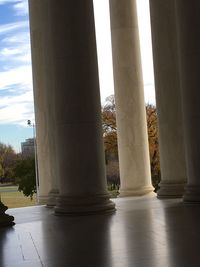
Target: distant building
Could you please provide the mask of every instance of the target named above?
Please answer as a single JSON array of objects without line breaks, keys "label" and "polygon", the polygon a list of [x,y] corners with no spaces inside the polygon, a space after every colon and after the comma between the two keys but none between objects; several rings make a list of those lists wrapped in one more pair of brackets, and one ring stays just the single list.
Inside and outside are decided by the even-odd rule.
[{"label": "distant building", "polygon": [[28,138],[30,139],[26,139],[25,142],[22,142],[21,145],[22,156],[27,157],[34,157],[35,150],[34,149],[34,138]]}]

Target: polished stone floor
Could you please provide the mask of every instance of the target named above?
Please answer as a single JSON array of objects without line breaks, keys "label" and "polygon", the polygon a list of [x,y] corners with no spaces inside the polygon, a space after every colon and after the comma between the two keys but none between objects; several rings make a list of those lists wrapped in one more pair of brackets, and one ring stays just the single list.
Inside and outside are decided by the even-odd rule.
[{"label": "polished stone floor", "polygon": [[196,267],[200,266],[200,205],[183,205],[180,199],[172,200],[159,200],[154,197],[145,197],[141,198],[130,198],[116,199],[117,213],[108,215],[96,215],[77,217],[60,217],[53,215],[53,211],[42,206],[14,209],[10,209],[8,213],[15,216],[16,225],[11,228],[5,228],[0,230],[0,267],[7,267],[104,267]]}]

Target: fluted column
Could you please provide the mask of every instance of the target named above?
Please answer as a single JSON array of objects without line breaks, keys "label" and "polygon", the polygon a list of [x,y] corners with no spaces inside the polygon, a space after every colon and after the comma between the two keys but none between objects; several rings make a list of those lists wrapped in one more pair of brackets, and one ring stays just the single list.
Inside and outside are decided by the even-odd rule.
[{"label": "fluted column", "polygon": [[54,65],[52,61],[51,42],[51,37],[49,25],[49,0],[29,0],[30,20],[31,45],[32,51],[33,82],[34,90],[35,115],[36,121],[37,150],[38,160],[39,182],[39,203],[54,207],[58,193],[58,185],[56,173],[56,159],[55,136],[55,123],[53,101],[54,94],[53,90],[54,80]]},{"label": "fluted column", "polygon": [[159,130],[159,142],[161,171],[161,177],[160,188],[157,193],[159,198],[167,198],[182,197],[187,179],[185,157],[183,134],[183,126],[180,83],[178,60],[177,37],[175,7],[175,0],[159,1],[161,0],[150,0],[150,8],[151,22],[154,68],[156,96],[156,105],[158,114]]},{"label": "fluted column", "polygon": [[120,173],[120,178],[121,182],[120,193],[121,196],[131,196],[143,195],[153,191],[151,183],[150,165],[148,145],[146,116],[145,109],[143,86],[143,82],[141,66],[141,60],[139,38],[137,15],[136,4],[136,0],[110,0],[111,35],[112,39],[113,66],[114,74],[115,96],[116,103],[117,123],[118,145],[119,151]]},{"label": "fluted column", "polygon": [[55,126],[54,130],[56,134],[57,166],[60,189],[60,194],[55,209],[55,213],[59,215],[64,214],[85,214],[114,211],[114,204],[110,201],[106,183],[105,172],[104,152],[103,148],[100,99],[97,61],[95,31],[94,25],[93,0],[76,1],[56,0],[49,0],[51,20],[49,24],[51,31],[51,40],[54,70],[54,90]]},{"label": "fluted column", "polygon": [[178,38],[180,65],[180,72],[182,96],[183,116],[186,153],[186,159],[188,182],[185,189],[184,198],[184,202],[200,202],[200,131],[200,110],[199,106],[200,100],[200,71],[199,67],[200,57],[200,33],[199,29],[200,23],[200,0],[195,0],[191,1],[185,0],[176,0],[177,20]]}]

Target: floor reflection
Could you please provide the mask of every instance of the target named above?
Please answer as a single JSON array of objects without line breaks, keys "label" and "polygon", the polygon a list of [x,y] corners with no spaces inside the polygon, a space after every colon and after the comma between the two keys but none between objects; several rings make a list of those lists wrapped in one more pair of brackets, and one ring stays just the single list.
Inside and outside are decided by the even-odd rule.
[{"label": "floor reflection", "polygon": [[8,212],[15,216],[16,225],[12,228],[0,231],[0,267],[7,267],[100,267],[158,267],[162,266],[167,267],[196,267],[200,266],[200,258],[198,254],[198,246],[200,239],[200,214],[198,205],[192,206],[183,205],[180,200],[159,200],[155,198],[145,197],[147,198],[128,198],[115,200],[117,209],[116,214],[73,217],[58,217],[53,215],[53,211],[42,207],[36,207],[21,209],[13,209]]},{"label": "floor reflection", "polygon": [[168,258],[170,262],[170,266],[175,266],[173,267],[179,266],[183,267],[188,266],[197,267],[195,266],[200,266],[199,247],[200,241],[200,206],[197,204],[191,205],[180,203],[180,205],[174,206],[164,209],[164,218],[167,226],[166,233],[167,238],[168,242],[168,248],[169,252],[168,254]]},{"label": "floor reflection", "polygon": [[13,261],[9,259],[11,258],[10,255],[12,255],[12,258],[16,258],[16,259],[20,258],[21,255],[20,248],[18,241],[18,237],[15,232],[14,228],[10,227],[2,227],[4,228],[0,228],[0,266],[4,266],[10,262],[11,261]]},{"label": "floor reflection", "polygon": [[71,266],[75,267],[84,266],[111,266],[111,254],[110,231],[114,214],[108,215],[89,216],[73,217],[54,217],[55,225],[51,225],[47,228],[45,224],[43,224],[42,239],[35,237],[33,237],[37,245],[38,251],[43,262],[48,265],[49,262],[54,262],[54,266],[61,265],[63,262],[63,266]]}]

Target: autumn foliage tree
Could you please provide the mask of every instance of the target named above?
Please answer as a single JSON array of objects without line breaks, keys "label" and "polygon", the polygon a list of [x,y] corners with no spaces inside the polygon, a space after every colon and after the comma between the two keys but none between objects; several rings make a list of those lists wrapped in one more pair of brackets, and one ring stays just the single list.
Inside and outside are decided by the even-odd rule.
[{"label": "autumn foliage tree", "polygon": [[112,187],[119,187],[120,182],[119,175],[118,153],[117,138],[116,116],[115,102],[114,97],[112,94],[111,96],[107,97],[104,105],[102,108],[102,124],[103,132],[104,144],[105,152],[106,166],[107,178],[108,184]]},{"label": "autumn foliage tree", "polygon": [[[104,105],[102,109],[103,136],[104,138],[105,153],[107,164],[108,162],[108,158],[114,156],[118,159],[117,135],[116,116],[116,112],[114,96],[112,95],[107,97]],[[148,132],[149,148],[151,168],[152,183],[156,191],[158,188],[158,184],[160,180],[160,163],[159,159],[158,138],[158,131],[157,116],[156,107],[150,104],[146,104],[146,109],[147,124]],[[116,166],[116,162],[114,162],[115,167],[111,167],[107,166],[107,177],[113,177],[108,172],[116,173],[117,171],[119,176],[119,170]]]},{"label": "autumn foliage tree", "polygon": [[160,180],[161,175],[160,174],[160,161],[159,152],[158,133],[158,123],[156,107],[154,105],[148,104],[146,106],[147,126],[148,131],[149,151],[150,157],[151,169],[152,183],[155,188],[156,192],[157,191]]},{"label": "autumn foliage tree", "polygon": [[102,109],[102,120],[103,134],[105,149],[106,154],[108,153],[110,154],[111,152],[116,155],[118,155],[117,140],[117,136],[116,117],[116,113],[114,96],[112,95],[108,97],[107,96],[105,104]]}]

